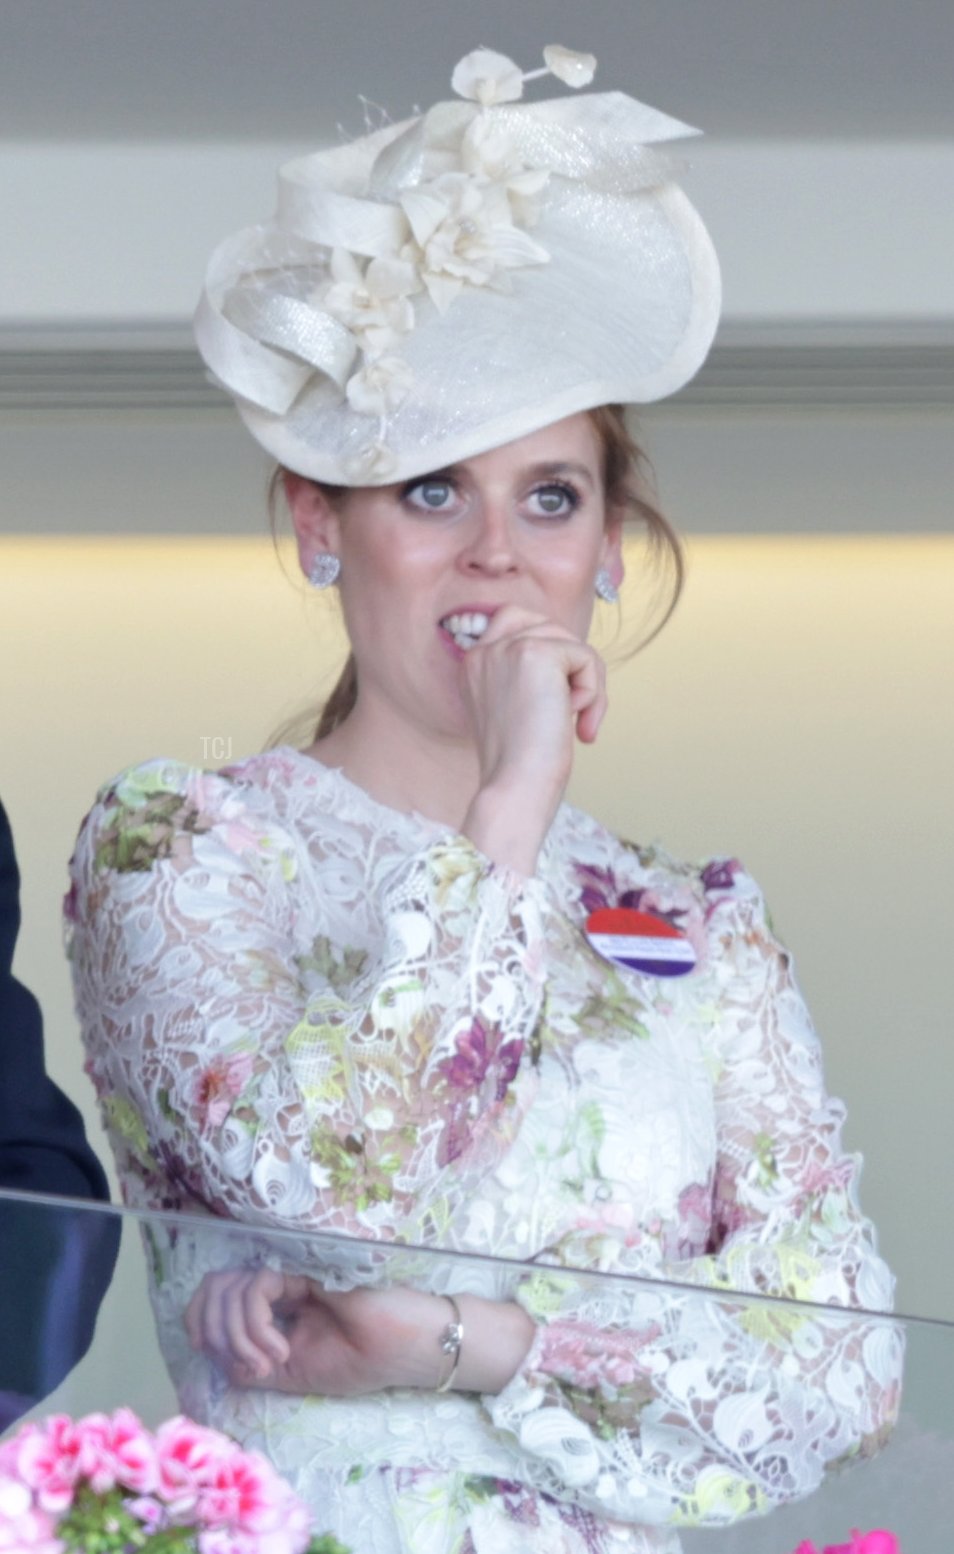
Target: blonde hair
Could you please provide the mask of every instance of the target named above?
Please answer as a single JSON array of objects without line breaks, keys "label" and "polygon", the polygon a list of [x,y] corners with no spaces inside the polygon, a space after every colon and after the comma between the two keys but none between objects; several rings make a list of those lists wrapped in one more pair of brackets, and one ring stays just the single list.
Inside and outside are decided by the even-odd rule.
[{"label": "blonde hair", "polygon": [[[668,577],[668,588],[658,620],[631,651],[636,652],[655,638],[671,617],[681,594],[685,576],[685,560],[680,538],[652,498],[654,494],[649,461],[628,428],[623,405],[611,404],[586,411],[598,436],[602,451],[602,474],[604,498],[609,515],[627,517],[644,530],[657,574]],[[355,657],[350,652],[340,676],[321,709],[311,737],[313,742],[324,738],[348,718],[357,700],[358,686]],[[275,468],[269,481],[268,502],[273,532],[276,528],[278,508],[284,493],[284,468]],[[315,482],[329,503],[335,507],[343,501],[349,488]],[[305,718],[296,717],[274,736],[272,744],[289,742],[293,731],[300,731]],[[307,714],[309,732],[315,714]]]}]

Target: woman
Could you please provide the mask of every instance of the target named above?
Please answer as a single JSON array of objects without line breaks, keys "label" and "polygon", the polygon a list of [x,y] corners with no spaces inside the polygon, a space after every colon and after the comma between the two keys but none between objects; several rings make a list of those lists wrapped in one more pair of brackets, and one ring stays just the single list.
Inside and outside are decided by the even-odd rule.
[{"label": "woman", "polygon": [[[683,129],[620,94],[519,105],[523,79],[511,62],[480,50],[455,70],[460,101],[284,170],[277,223],[233,238],[214,258],[196,325],[201,348],[259,441],[280,461],[303,569],[317,586],[338,585],[353,658],[310,749],[272,751],[215,774],[157,761],[103,789],[74,856],[71,945],[80,1018],[129,1201],[377,1242],[400,1242],[884,1310],[891,1284],[854,1197],[857,1162],[840,1151],[841,1108],[824,1095],[816,1040],[756,887],[734,861],[692,868],[620,841],[563,802],[575,740],[594,741],[607,706],[602,663],[586,640],[595,596],[615,597],[637,469],[615,400],[651,398],[680,386],[706,353],[718,307],[717,269],[700,223],[649,145]],[[895,1407],[898,1352],[876,1325],[806,1315],[798,1324],[763,1321],[729,1303],[560,1276],[500,1276],[478,1291],[431,1276],[383,1288],[372,1259],[315,1278],[321,1243],[303,1244],[298,1266],[211,1273],[217,1258],[184,1233],[166,1251],[154,1294],[168,1356],[187,1405],[263,1446],[343,1538],[359,1550],[677,1550],[672,1524],[722,1523],[813,1488],[830,1465],[876,1439]],[[549,69],[575,87],[593,74],[589,57],[547,49]],[[229,1386],[191,1362],[180,1322],[193,1345],[223,1364]],[[666,534],[637,492],[636,512]]]}]

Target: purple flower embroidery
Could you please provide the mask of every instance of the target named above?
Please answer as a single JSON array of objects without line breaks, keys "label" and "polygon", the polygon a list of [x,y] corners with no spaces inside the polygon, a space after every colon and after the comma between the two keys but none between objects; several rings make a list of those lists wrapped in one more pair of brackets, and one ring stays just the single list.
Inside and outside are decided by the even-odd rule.
[{"label": "purple flower embroidery", "polygon": [[466,1107],[459,1103],[452,1107],[445,1121],[437,1146],[437,1164],[442,1168],[450,1164],[461,1156],[470,1147],[472,1140],[472,1129],[469,1121]]},{"label": "purple flower embroidery", "polygon": [[681,1260],[699,1256],[709,1249],[713,1222],[712,1184],[693,1184],[683,1189],[679,1197],[676,1220],[668,1249],[671,1256]]},{"label": "purple flower embroidery", "polygon": [[524,1047],[522,1039],[505,1040],[497,1027],[487,1028],[476,1018],[467,1030],[457,1037],[455,1055],[441,1061],[436,1068],[452,1092],[438,1148],[438,1161],[443,1166],[450,1163],[471,1146],[483,1105],[502,1102],[518,1071]]},{"label": "purple flower embroidery", "polygon": [[610,870],[593,865],[575,864],[575,872],[580,882],[581,888],[580,902],[585,914],[616,903],[617,889],[615,877]]},{"label": "purple flower embroidery", "polygon": [[652,892],[645,888],[633,888],[620,891],[615,877],[611,870],[592,865],[577,864],[574,869],[581,884],[580,904],[587,915],[601,908],[612,907],[651,911],[655,916],[679,926],[678,919],[685,916],[685,909],[676,908],[664,910],[655,905],[655,899]]},{"label": "purple flower embroidery", "polygon": [[475,1019],[468,1030],[457,1038],[455,1055],[441,1062],[437,1068],[452,1088],[472,1092],[481,1089],[491,1070],[495,1070],[494,1101],[502,1101],[518,1070],[524,1044],[521,1038],[502,1042],[501,1033],[495,1027],[490,1033],[479,1019]]},{"label": "purple flower embroidery", "polygon": [[733,888],[735,875],[743,869],[741,863],[735,859],[715,859],[710,862],[701,873],[701,880],[706,893],[717,890],[729,890]]},{"label": "purple flower embroidery", "polygon": [[536,1528],[540,1526],[539,1507],[536,1495],[525,1486],[519,1483],[498,1479],[496,1483],[496,1490],[501,1499],[507,1515],[511,1523],[521,1526]]}]

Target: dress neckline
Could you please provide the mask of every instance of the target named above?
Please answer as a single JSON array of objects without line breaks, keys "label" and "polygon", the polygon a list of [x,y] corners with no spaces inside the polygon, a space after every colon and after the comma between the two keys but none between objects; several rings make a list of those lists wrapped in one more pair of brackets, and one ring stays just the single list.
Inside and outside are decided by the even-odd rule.
[{"label": "dress neckline", "polygon": [[382,823],[406,825],[413,825],[432,834],[434,838],[458,835],[453,826],[427,816],[416,810],[404,811],[374,798],[362,786],[346,775],[341,767],[331,766],[295,746],[278,745],[263,753],[266,757],[270,754],[290,757],[305,769],[324,777],[329,784],[337,788],[352,804],[356,804],[379,816]]}]

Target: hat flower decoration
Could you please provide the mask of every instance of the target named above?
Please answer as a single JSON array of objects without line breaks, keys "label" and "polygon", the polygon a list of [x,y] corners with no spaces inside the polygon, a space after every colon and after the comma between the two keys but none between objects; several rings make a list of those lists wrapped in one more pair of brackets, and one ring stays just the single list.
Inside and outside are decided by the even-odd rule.
[{"label": "hat flower decoration", "polygon": [[524,73],[505,55],[479,48],[457,63],[450,83],[458,98],[339,147],[296,159],[281,168],[275,218],[228,239],[213,254],[195,321],[197,344],[214,377],[230,392],[254,437],[280,462],[311,478],[342,484],[380,484],[428,472],[600,403],[650,400],[672,392],[690,377],[707,353],[719,312],[719,270],[706,230],[674,179],[676,165],[660,144],[697,132],[617,91],[523,102],[525,83],[549,74],[578,93],[594,79],[595,57],[550,44],[542,69]]}]

